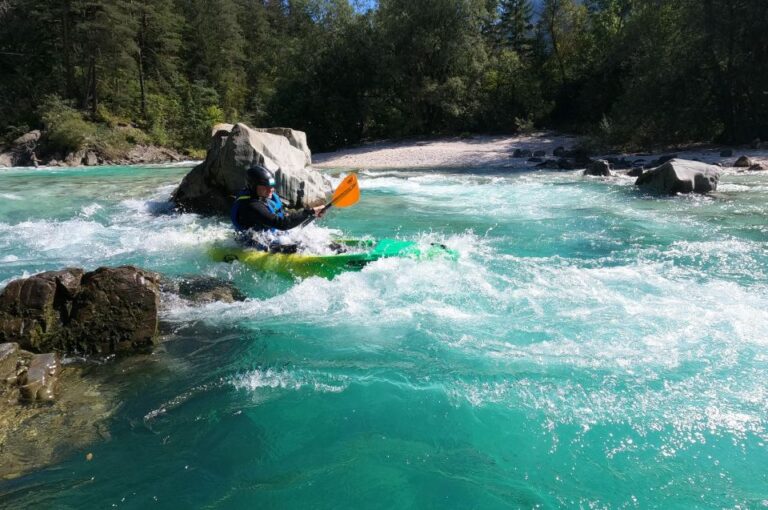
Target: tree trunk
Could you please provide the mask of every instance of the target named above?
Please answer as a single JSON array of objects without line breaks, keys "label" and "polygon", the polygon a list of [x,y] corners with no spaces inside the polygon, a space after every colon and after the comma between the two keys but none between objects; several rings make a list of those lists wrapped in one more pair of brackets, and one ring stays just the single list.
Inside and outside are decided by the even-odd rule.
[{"label": "tree trunk", "polygon": [[96,118],[98,106],[97,83],[97,70],[96,61],[95,57],[91,57],[91,82],[90,86],[91,92],[91,112],[92,118]]},{"label": "tree trunk", "polygon": [[65,71],[65,97],[70,98],[74,97],[74,71],[71,62],[71,42],[70,35],[71,9],[70,0],[63,0],[62,25],[63,32],[62,36],[63,40],[63,55]]},{"label": "tree trunk", "polygon": [[559,13],[559,1],[554,1],[548,6],[549,14],[546,20],[552,43],[554,55],[557,61],[561,79],[561,83],[565,83],[566,79],[565,72],[564,63],[558,47],[558,41],[556,33],[556,19]]},{"label": "tree trunk", "polygon": [[146,120],[146,95],[143,57],[146,44],[147,18],[146,12],[142,12],[142,17],[141,26],[139,34],[137,62],[138,67],[140,91],[141,111],[142,118]]}]

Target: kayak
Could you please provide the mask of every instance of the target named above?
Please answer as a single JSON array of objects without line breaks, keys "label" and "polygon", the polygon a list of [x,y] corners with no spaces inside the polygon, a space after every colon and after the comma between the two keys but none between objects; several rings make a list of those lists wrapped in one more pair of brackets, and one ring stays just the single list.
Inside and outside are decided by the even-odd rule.
[{"label": "kayak", "polygon": [[298,277],[319,276],[329,278],[346,271],[357,270],[374,261],[389,257],[406,257],[418,259],[426,259],[445,258],[453,260],[458,259],[458,253],[439,243],[421,244],[415,242],[391,239],[367,240],[346,240],[336,241],[335,245],[344,251],[335,254],[277,253],[235,245],[215,245],[209,251],[210,257],[215,261],[232,263],[238,262],[255,269]]}]

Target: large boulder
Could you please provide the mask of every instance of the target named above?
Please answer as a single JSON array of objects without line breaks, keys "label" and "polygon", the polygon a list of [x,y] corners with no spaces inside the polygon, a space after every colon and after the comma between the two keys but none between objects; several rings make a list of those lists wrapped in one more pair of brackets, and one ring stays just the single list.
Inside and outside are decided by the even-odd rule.
[{"label": "large boulder", "polygon": [[313,206],[324,204],[331,190],[330,182],[319,173],[308,166],[311,162],[311,154],[307,146],[305,133],[285,128],[253,129],[240,122],[228,130],[229,125],[220,124],[215,127],[205,160],[184,177],[180,185],[174,192],[172,198],[176,205],[183,210],[205,214],[228,214],[235,194],[244,187],[245,171],[254,164],[261,164],[275,173],[277,191],[289,207]]},{"label": "large boulder", "polygon": [[158,337],[159,275],[131,266],[123,266],[115,268],[100,268],[83,276],[80,291],[73,301],[70,320],[69,350],[86,353],[109,354],[149,350]]},{"label": "large boulder", "polygon": [[129,351],[143,351],[154,344],[158,333],[159,275],[131,266],[123,266],[116,268],[101,268],[89,273],[76,268],[48,272],[10,282],[0,293],[0,342],[16,342],[24,349],[35,352],[59,351],[68,353],[99,354],[123,353]]},{"label": "large boulder", "polygon": [[662,194],[691,193],[705,193],[716,190],[719,181],[720,173],[717,166],[694,161],[679,159],[673,159],[655,168],[645,172],[637,178],[635,184],[651,192]]},{"label": "large boulder", "polygon": [[69,268],[64,270],[41,273],[28,278],[11,281],[0,294],[0,342],[18,342],[22,349],[39,352],[63,348],[63,326],[67,323],[71,300],[79,288],[83,273],[83,269]]}]

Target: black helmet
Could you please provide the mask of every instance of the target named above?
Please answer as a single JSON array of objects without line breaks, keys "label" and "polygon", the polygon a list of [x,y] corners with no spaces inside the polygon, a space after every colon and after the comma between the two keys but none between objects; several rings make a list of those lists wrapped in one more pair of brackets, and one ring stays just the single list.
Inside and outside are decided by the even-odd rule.
[{"label": "black helmet", "polygon": [[246,171],[246,184],[247,188],[253,191],[255,190],[257,185],[268,186],[275,186],[275,182],[274,175],[266,168],[260,165],[254,165]]}]

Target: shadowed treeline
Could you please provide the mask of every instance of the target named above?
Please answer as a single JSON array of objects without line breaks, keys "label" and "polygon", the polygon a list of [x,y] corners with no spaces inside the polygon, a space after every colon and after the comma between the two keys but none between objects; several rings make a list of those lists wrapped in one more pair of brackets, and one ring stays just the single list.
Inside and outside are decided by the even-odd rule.
[{"label": "shadowed treeline", "polygon": [[221,121],[244,121],[254,125],[283,125],[306,131],[315,151],[377,138],[464,132],[510,132],[535,126],[563,129],[589,134],[604,145],[631,146],[698,141],[747,142],[768,136],[768,33],[768,4],[763,0],[541,0],[382,0],[374,2],[335,0],[0,0],[0,135],[7,140],[35,127],[46,127],[53,148],[65,151],[120,134],[121,142],[159,144],[184,149],[205,147],[211,124]]}]

